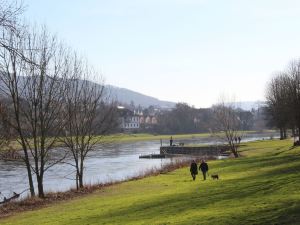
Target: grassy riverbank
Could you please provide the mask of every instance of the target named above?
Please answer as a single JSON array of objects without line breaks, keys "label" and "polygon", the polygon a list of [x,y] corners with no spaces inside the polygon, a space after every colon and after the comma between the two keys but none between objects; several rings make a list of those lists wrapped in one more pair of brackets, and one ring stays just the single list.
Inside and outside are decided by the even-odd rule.
[{"label": "grassy riverbank", "polygon": [[290,149],[291,141],[260,141],[243,144],[242,149],[243,158],[231,159],[209,162],[210,174],[219,173],[220,180],[208,180],[204,182],[198,178],[195,182],[191,181],[188,168],[179,169],[169,173],[150,177],[140,180],[126,182],[101,189],[89,195],[30,212],[26,212],[4,219],[0,220],[1,224],[86,224],[300,224],[300,148]]},{"label": "grassy riverbank", "polygon": [[[187,139],[205,137],[210,137],[213,135],[210,133],[205,133],[185,134],[165,135],[158,135],[143,133],[139,134],[121,134],[111,135],[104,137],[103,141],[112,142],[118,142],[139,141],[156,140],[160,141],[161,138],[163,140],[165,144],[169,144],[169,140],[171,136],[172,136],[176,144],[176,139]],[[261,133],[274,133],[277,131],[273,130],[264,130],[262,131],[243,131],[244,134]]]},{"label": "grassy riverbank", "polygon": [[187,134],[166,135],[156,135],[144,133],[140,133],[142,134],[120,134],[112,135],[104,137],[103,141],[108,142],[133,142],[138,141],[157,140],[159,143],[160,139],[165,142],[163,143],[165,144],[169,144],[169,140],[171,136],[174,140],[176,143],[176,139],[187,139],[203,137],[209,137],[212,135],[209,133]]}]

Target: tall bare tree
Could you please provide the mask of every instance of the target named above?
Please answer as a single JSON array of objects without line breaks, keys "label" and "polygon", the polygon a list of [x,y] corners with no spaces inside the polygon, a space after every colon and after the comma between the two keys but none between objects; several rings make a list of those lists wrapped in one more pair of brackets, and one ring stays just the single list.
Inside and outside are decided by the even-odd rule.
[{"label": "tall bare tree", "polygon": [[[3,66],[0,67],[4,69],[1,78],[3,85],[2,91],[11,99],[14,116],[11,122],[11,126],[14,127],[18,134],[18,139],[24,151],[24,159],[27,168],[30,186],[31,194],[34,195],[34,190],[31,172],[35,173],[39,197],[44,197],[44,187],[43,183],[44,177],[44,173],[51,167],[63,159],[64,155],[60,158],[56,160],[51,160],[51,152],[60,135],[63,128],[62,119],[64,117],[62,108],[66,89],[66,78],[68,67],[68,58],[63,46],[59,44],[56,38],[48,33],[44,27],[39,31],[32,30],[31,32],[26,31],[21,35],[15,35],[15,32],[11,32],[12,40],[10,43],[14,50],[3,48],[2,60]],[[33,162],[29,159],[33,158]]]},{"label": "tall bare tree", "polygon": [[287,95],[286,100],[286,104],[288,104],[288,111],[289,121],[292,125],[291,124],[290,128],[298,130],[298,136],[300,132],[300,59],[292,61],[289,65],[288,68],[285,73],[285,82],[281,85],[285,87],[281,87],[285,90],[285,95]]},{"label": "tall bare tree", "polygon": [[211,130],[214,136],[215,136],[227,142],[229,146],[232,153],[236,158],[239,157],[238,150],[238,148],[240,144],[239,138],[241,138],[243,134],[243,132],[241,129],[241,122],[236,109],[233,103],[226,102],[225,100],[222,100],[216,105],[212,107],[215,120],[215,124],[213,128]]},{"label": "tall bare tree", "polygon": [[291,114],[291,109],[289,104],[292,100],[290,94],[293,91],[288,87],[292,85],[289,75],[283,73],[279,73],[274,77],[271,80],[268,84],[266,94],[267,103],[267,107],[268,113],[272,116],[273,122],[280,130],[280,139],[286,139],[287,136],[286,131],[289,125],[290,120],[292,119]]},{"label": "tall bare tree", "polygon": [[8,121],[11,127],[17,132],[18,136],[17,140],[22,147],[24,154],[23,159],[25,163],[27,171],[29,185],[31,196],[35,196],[32,174],[29,157],[28,148],[25,140],[26,134],[22,128],[23,124],[23,120],[21,112],[22,106],[22,95],[24,91],[25,87],[23,82],[21,81],[21,77],[24,73],[24,61],[19,57],[20,55],[19,53],[23,54],[24,48],[24,32],[17,32],[10,30],[2,30],[2,38],[5,42],[8,47],[0,47],[0,79],[1,85],[0,85],[2,97],[7,98],[10,104],[7,108],[7,110],[11,111],[10,115],[11,120]]},{"label": "tall bare tree", "polygon": [[[17,32],[17,30],[19,27],[19,16],[23,13],[24,7],[22,3],[18,1],[10,2],[4,0],[0,0],[0,34],[4,34],[0,36],[0,48],[8,48],[12,45],[7,44],[12,40],[10,38],[6,39],[7,35],[4,35],[5,31],[13,31]],[[1,123],[0,146],[5,143],[7,144],[10,138],[11,133],[9,132],[11,131],[7,124],[8,114],[7,110],[5,106],[5,101],[2,96],[0,100],[0,111]]]},{"label": "tall bare tree", "polygon": [[65,109],[67,114],[65,122],[65,128],[63,141],[69,150],[75,162],[70,164],[75,167],[76,173],[76,183],[77,189],[83,187],[84,183],[83,179],[84,173],[84,162],[90,151],[94,150],[97,145],[101,144],[103,136],[109,132],[117,123],[115,115],[115,107],[113,103],[109,101],[108,97],[104,92],[104,88],[103,81],[99,84],[91,82],[90,80],[99,80],[98,74],[85,63],[82,60],[75,57],[73,61],[71,77],[68,81],[68,90],[66,93],[66,104]]},{"label": "tall bare tree", "polygon": [[54,145],[58,140],[63,128],[63,120],[64,116],[63,109],[64,99],[66,88],[66,82],[68,70],[68,58],[64,47],[57,41],[56,37],[49,34],[45,28],[42,28],[40,32],[29,32],[25,40],[27,48],[26,57],[31,63],[26,62],[25,67],[26,75],[23,79],[26,87],[23,93],[24,104],[21,110],[26,122],[23,124],[23,128],[28,134],[25,138],[26,144],[34,160],[34,164],[31,169],[36,175],[39,197],[44,197],[44,188],[43,181],[45,172],[54,165],[64,159],[64,154],[56,160],[51,160],[51,151],[55,147]]}]

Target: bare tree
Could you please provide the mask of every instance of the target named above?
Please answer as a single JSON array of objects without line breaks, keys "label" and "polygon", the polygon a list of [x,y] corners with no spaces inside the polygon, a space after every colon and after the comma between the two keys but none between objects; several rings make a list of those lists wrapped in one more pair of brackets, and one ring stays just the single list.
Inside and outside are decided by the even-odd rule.
[{"label": "bare tree", "polygon": [[283,84],[284,85],[283,89],[285,89],[285,94],[287,95],[286,100],[286,104],[288,104],[288,111],[289,121],[291,125],[290,127],[294,130],[296,128],[297,131],[299,136],[300,128],[300,59],[292,61],[289,65],[286,71],[285,80],[288,81]]},{"label": "bare tree", "polygon": [[[21,1],[13,1],[9,2],[4,0],[0,0],[0,32],[3,33],[7,32],[10,33],[14,33],[14,35],[19,35],[23,28],[24,30],[24,26],[20,21],[20,16],[23,12],[25,7]],[[6,35],[2,35],[1,37],[0,35],[0,47],[6,49],[10,51],[14,51],[16,55],[22,56],[21,52],[14,48],[14,46],[10,45],[10,40],[9,38],[8,40]]]},{"label": "bare tree", "polygon": [[266,93],[267,105],[267,110],[268,114],[272,117],[273,122],[280,130],[280,139],[286,139],[287,136],[286,131],[288,127],[290,121],[292,117],[291,116],[290,106],[289,104],[291,100],[290,95],[292,90],[288,88],[292,83],[289,76],[283,73],[278,73],[275,78],[274,76],[268,84]]},{"label": "bare tree", "polygon": [[22,128],[26,131],[27,135],[25,139],[26,144],[34,160],[34,164],[31,169],[36,175],[39,197],[44,197],[44,188],[43,184],[44,174],[51,167],[64,159],[65,154],[63,154],[57,159],[51,159],[51,151],[55,147],[54,145],[58,140],[63,128],[63,122],[64,115],[63,111],[64,97],[66,89],[66,77],[68,70],[68,58],[64,47],[57,41],[56,37],[49,34],[45,28],[41,28],[41,32],[34,32],[28,33],[26,40],[27,51],[26,56],[31,63],[26,62],[25,66],[26,76],[22,78],[26,87],[23,95],[24,103],[22,107],[21,112],[25,120]]},{"label": "bare tree", "polygon": [[[17,1],[13,2],[9,2],[4,0],[0,0],[0,33],[4,34],[0,37],[0,47],[3,48],[8,48],[13,46],[9,44],[11,40],[10,38],[6,39],[5,31],[11,32],[12,31],[17,32],[19,17],[23,12],[24,8],[22,2]],[[3,102],[3,96],[0,101],[0,115],[1,119],[0,144],[1,147],[4,143],[5,144],[7,145],[10,139],[11,134],[11,130],[8,125],[7,120],[8,122],[8,114],[7,109],[5,105],[5,99]]]},{"label": "bare tree", "polygon": [[15,30],[16,28],[15,24],[16,25],[19,21],[19,20],[18,16],[22,14],[24,10],[24,6],[22,2],[20,1],[11,1],[9,2],[4,0],[0,0],[0,27],[7,29]]},{"label": "bare tree", "polygon": [[24,72],[24,62],[19,56],[18,52],[23,52],[23,43],[24,45],[23,33],[17,33],[11,30],[2,30],[2,36],[9,48],[4,47],[0,48],[0,68],[1,94],[7,99],[10,104],[6,109],[11,111],[10,115],[11,120],[8,121],[11,127],[15,130],[18,135],[17,141],[19,142],[22,147],[24,154],[23,159],[25,163],[27,171],[29,185],[31,196],[34,196],[35,194],[32,175],[29,157],[28,148],[25,140],[26,134],[23,129],[23,123],[21,114],[22,102],[22,94],[25,88],[23,84],[20,80],[21,76]]},{"label": "bare tree", "polygon": [[2,92],[8,96],[11,100],[14,117],[11,122],[11,126],[18,132],[18,139],[23,149],[25,155],[24,159],[27,168],[30,186],[31,195],[35,195],[31,172],[35,173],[39,197],[44,197],[44,187],[43,183],[44,177],[44,173],[51,167],[62,160],[65,156],[64,154],[56,160],[51,159],[51,152],[60,135],[63,128],[62,120],[64,117],[62,108],[66,89],[66,77],[68,66],[68,57],[66,56],[64,47],[58,43],[57,39],[48,33],[44,27],[38,32],[33,30],[32,32],[26,32],[22,35],[11,34],[17,41],[12,40],[10,44],[15,49],[22,53],[22,57],[14,51],[4,48],[2,58],[4,71],[1,77],[3,84]]},{"label": "bare tree", "polygon": [[232,153],[236,158],[239,157],[238,150],[238,148],[240,144],[240,138],[242,137],[243,133],[241,129],[241,122],[235,107],[233,103],[226,102],[222,99],[218,104],[213,106],[213,112],[215,120],[215,124],[213,128],[211,130],[213,135],[227,142],[229,146]]},{"label": "bare tree", "polygon": [[286,131],[289,127],[293,130],[294,138],[297,132],[299,136],[300,124],[300,60],[294,60],[288,65],[287,69],[283,72],[277,73],[270,81],[267,86],[266,92],[267,106],[267,112],[269,121],[273,122],[274,125],[280,129],[280,138],[284,140],[287,136]]},{"label": "bare tree", "polygon": [[94,150],[96,145],[102,144],[102,137],[110,131],[116,125],[115,114],[115,108],[113,103],[109,101],[108,97],[104,92],[104,86],[102,81],[99,85],[88,80],[97,79],[97,75],[93,69],[92,69],[82,60],[75,57],[73,63],[71,76],[68,82],[68,90],[66,93],[66,104],[65,109],[67,114],[65,122],[65,128],[63,141],[69,150],[75,162],[70,164],[75,167],[76,173],[76,188],[82,188],[84,184],[83,180],[84,172],[84,162],[90,151]]}]

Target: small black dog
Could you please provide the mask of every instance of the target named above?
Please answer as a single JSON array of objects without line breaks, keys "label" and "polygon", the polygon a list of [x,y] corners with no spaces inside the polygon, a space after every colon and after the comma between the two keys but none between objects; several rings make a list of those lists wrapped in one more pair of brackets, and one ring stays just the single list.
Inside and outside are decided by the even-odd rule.
[{"label": "small black dog", "polygon": [[215,175],[211,175],[211,177],[213,180],[217,179],[218,181],[219,177],[218,174],[213,174]]}]

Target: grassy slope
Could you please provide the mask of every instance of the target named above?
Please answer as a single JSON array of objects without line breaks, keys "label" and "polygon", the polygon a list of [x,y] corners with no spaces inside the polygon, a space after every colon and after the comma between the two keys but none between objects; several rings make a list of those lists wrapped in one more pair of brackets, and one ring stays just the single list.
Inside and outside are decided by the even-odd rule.
[{"label": "grassy slope", "polygon": [[115,186],[105,188],[91,195],[55,205],[37,211],[21,213],[15,216],[0,220],[0,224],[68,224],[72,225],[79,224],[300,224],[300,148],[290,150],[291,141],[260,141],[246,144],[242,148],[243,154],[248,156],[238,159],[231,159],[209,162],[210,173],[219,173],[221,180],[215,181],[210,179],[204,182],[198,178],[195,182],[191,181],[188,168],[180,169],[170,173],[135,181],[126,182]]}]

